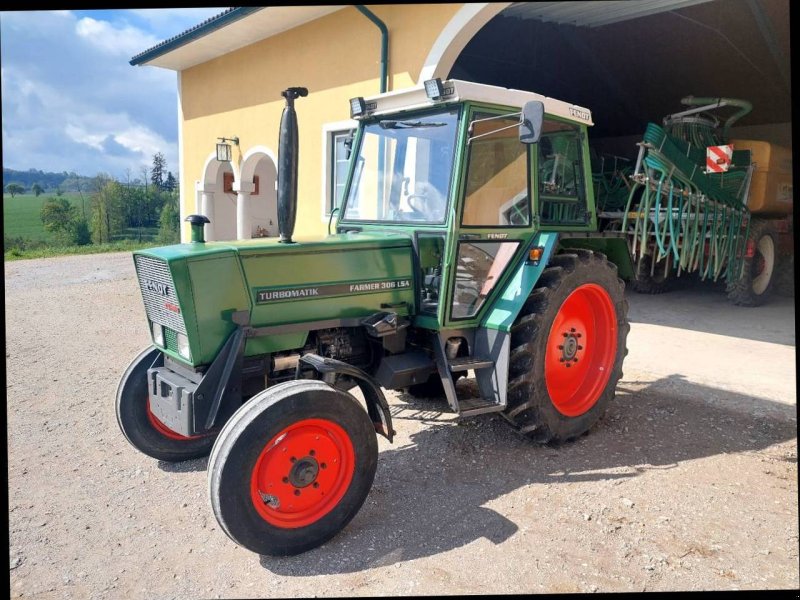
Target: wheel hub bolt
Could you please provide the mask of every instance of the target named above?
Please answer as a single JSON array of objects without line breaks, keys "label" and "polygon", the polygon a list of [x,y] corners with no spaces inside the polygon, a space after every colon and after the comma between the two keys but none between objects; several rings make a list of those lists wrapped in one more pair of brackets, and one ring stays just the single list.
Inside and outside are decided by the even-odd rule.
[{"label": "wheel hub bolt", "polygon": [[[292,485],[296,488],[302,488],[312,484],[316,479],[320,466],[314,457],[307,456],[303,458],[295,461],[289,473],[288,478]],[[299,495],[299,489],[295,491],[295,495]]]}]

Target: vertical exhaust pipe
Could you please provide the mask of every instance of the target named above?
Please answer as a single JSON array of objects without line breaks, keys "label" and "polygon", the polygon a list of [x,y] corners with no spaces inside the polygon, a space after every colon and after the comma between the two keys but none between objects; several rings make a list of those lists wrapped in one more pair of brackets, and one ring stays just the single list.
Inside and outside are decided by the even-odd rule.
[{"label": "vertical exhaust pipe", "polygon": [[308,90],[304,87],[290,87],[280,94],[287,100],[281,118],[279,133],[278,166],[277,181],[277,206],[280,243],[293,243],[292,238],[296,218],[297,208],[298,150],[298,130],[296,113],[294,109],[294,100],[299,97],[304,97],[308,95]]}]

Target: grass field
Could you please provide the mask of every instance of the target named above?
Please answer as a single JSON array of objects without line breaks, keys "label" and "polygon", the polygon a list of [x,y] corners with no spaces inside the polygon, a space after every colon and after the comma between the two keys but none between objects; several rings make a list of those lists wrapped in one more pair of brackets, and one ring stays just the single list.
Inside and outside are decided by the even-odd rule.
[{"label": "grass field", "polygon": [[[8,194],[3,194],[3,224],[4,236],[15,238],[21,237],[36,241],[55,242],[54,236],[44,230],[40,216],[42,206],[50,197],[57,197],[53,194],[43,194],[38,197],[32,194],[17,195],[13,198]],[[70,193],[65,193],[62,197],[66,198],[82,212],[80,194]],[[87,216],[90,209],[90,198],[84,193]]]},{"label": "grass field", "polygon": [[[114,235],[110,244],[79,246],[65,246],[52,234],[44,230],[40,215],[43,204],[51,197],[57,197],[53,194],[42,194],[38,198],[32,194],[17,195],[13,198],[8,194],[3,194],[3,227],[4,239],[17,241],[20,237],[24,242],[15,241],[6,246],[4,260],[15,260],[27,258],[38,258],[68,254],[80,254],[131,250],[159,245],[156,241],[159,231],[158,227],[124,229],[120,234]],[[84,202],[88,218],[91,200],[87,194],[83,195],[84,201],[78,193],[65,193],[62,197],[68,199],[82,214]]]}]

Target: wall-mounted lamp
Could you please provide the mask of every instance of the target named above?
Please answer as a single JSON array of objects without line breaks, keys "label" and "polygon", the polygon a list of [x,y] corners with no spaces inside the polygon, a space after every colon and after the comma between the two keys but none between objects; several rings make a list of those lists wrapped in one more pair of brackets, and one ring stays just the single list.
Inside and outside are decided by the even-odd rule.
[{"label": "wall-mounted lamp", "polygon": [[232,160],[231,145],[224,142],[231,142],[238,146],[239,144],[239,138],[235,137],[229,138],[221,137],[216,145],[216,156],[217,160],[223,162]]}]

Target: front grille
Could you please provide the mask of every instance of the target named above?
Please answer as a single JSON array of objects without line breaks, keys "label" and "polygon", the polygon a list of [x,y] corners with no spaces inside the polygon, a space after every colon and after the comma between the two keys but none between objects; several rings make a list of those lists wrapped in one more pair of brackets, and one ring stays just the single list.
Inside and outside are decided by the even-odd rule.
[{"label": "front grille", "polygon": [[166,308],[167,303],[176,307],[180,307],[176,294],[171,274],[166,262],[162,260],[140,255],[134,257],[140,287],[147,316],[152,321],[166,326],[178,332],[187,334],[182,315]]},{"label": "front grille", "polygon": [[176,353],[178,353],[177,333],[169,328],[164,328],[164,333],[165,345],[166,349],[170,350]]}]

